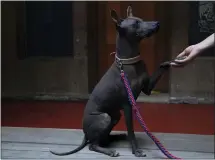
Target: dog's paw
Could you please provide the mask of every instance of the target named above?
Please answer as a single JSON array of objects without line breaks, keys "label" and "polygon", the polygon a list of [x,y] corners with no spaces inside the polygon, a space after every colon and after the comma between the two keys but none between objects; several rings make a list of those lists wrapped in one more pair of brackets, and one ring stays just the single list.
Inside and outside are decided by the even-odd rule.
[{"label": "dog's paw", "polygon": [[113,150],[111,151],[110,152],[110,157],[116,157],[120,156],[120,154],[114,150]]},{"label": "dog's paw", "polygon": [[134,154],[135,154],[136,157],[146,157],[146,153],[144,153],[144,151],[140,149],[137,149]]},{"label": "dog's paw", "polygon": [[165,62],[164,61],[161,65],[160,63],[160,67],[163,68],[167,69],[170,68],[171,65],[169,61]]}]

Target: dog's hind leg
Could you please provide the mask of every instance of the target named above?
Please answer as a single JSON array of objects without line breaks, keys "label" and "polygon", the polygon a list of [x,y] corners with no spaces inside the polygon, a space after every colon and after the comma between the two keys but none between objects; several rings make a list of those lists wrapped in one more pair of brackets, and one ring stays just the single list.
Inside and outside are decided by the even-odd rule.
[{"label": "dog's hind leg", "polygon": [[107,155],[111,157],[118,157],[119,155],[119,153],[114,150],[109,150],[111,149],[104,148],[96,144],[90,144],[89,149],[89,150],[93,151]]},{"label": "dog's hind leg", "polygon": [[111,125],[109,127],[107,133],[106,131],[106,135],[103,136],[107,138],[103,138],[100,142],[100,145],[103,147],[107,147],[113,142],[115,142],[125,140],[127,139],[127,135],[125,133],[117,134],[110,134],[110,133],[116,124],[120,121],[121,115],[120,111],[114,111],[114,113],[111,113]]},{"label": "dog's hind leg", "polygon": [[136,138],[134,133],[133,124],[132,108],[130,105],[126,104],[124,104],[123,109],[124,107],[125,118],[128,134],[128,138],[132,148],[132,153],[135,154],[136,157],[146,157],[146,154],[142,151],[144,150],[139,149],[138,146]]},{"label": "dog's hind leg", "polygon": [[110,116],[106,113],[102,113],[98,115],[90,115],[96,117],[91,117],[96,119],[93,124],[91,124],[89,129],[87,133],[87,136],[91,143],[89,147],[90,150],[93,151],[107,155],[112,157],[116,157],[119,156],[119,152],[118,154],[115,150],[111,150],[106,148],[101,147],[100,144],[106,137],[107,139],[107,135],[109,135],[111,130],[112,129],[114,124],[113,125],[112,120]]}]

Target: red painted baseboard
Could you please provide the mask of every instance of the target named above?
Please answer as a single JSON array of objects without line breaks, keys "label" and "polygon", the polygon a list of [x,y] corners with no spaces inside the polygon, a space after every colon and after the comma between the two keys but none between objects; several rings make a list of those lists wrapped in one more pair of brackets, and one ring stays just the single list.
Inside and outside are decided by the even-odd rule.
[{"label": "red painted baseboard", "polygon": [[[82,116],[84,107],[87,102],[66,102],[44,101],[3,101],[1,106],[2,110],[2,126],[21,127],[53,128],[76,129],[82,129]],[[171,104],[166,104],[138,103],[141,109],[141,113],[148,126],[152,132],[175,133],[195,134],[214,135],[214,106],[212,105]],[[126,130],[126,127],[124,123],[124,118],[123,116],[118,125],[113,130]],[[134,121],[135,131],[142,131],[142,129],[136,120]]]}]

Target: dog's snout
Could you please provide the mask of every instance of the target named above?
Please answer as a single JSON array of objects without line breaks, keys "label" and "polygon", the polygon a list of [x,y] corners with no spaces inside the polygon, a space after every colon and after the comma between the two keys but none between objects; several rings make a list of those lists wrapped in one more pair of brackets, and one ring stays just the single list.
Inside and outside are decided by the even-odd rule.
[{"label": "dog's snout", "polygon": [[156,26],[160,26],[160,23],[158,22],[156,22]]},{"label": "dog's snout", "polygon": [[154,28],[155,27],[159,27],[160,23],[158,22],[154,22],[156,23],[153,23]]}]

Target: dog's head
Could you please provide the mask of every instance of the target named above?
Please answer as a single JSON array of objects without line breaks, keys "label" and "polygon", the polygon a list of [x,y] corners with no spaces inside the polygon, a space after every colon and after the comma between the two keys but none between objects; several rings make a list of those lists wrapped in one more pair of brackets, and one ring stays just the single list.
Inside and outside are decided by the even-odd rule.
[{"label": "dog's head", "polygon": [[159,22],[155,21],[144,21],[143,19],[136,17],[134,17],[132,11],[132,7],[130,6],[128,6],[127,11],[127,17],[124,19],[119,18],[115,10],[111,9],[113,10],[110,11],[111,17],[116,26],[116,28],[119,34],[119,36],[124,37],[128,40],[133,42],[142,40],[143,39],[147,37],[150,37],[154,33],[158,31],[159,27]]}]

